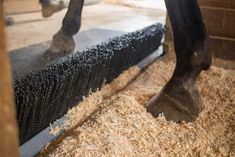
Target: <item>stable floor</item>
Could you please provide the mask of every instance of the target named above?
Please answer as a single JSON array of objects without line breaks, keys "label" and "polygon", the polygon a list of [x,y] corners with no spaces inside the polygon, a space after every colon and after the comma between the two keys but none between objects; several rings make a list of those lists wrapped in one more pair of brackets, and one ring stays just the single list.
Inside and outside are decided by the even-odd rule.
[{"label": "stable floor", "polygon": [[[152,24],[158,22],[165,23],[165,14],[166,14],[163,1],[156,2],[152,0],[147,0],[148,3],[144,3],[140,1],[125,1],[125,3],[113,3],[101,2],[97,4],[85,6],[83,11],[81,31],[97,28],[108,29],[112,30],[125,31],[127,32],[136,30]],[[49,18],[44,18],[41,16],[41,12],[12,15],[16,22],[16,24],[12,26],[6,27],[7,37],[7,43],[9,51],[20,48],[50,40],[54,34],[58,31],[61,26],[62,20],[67,10],[65,9],[60,12],[55,14]]]}]

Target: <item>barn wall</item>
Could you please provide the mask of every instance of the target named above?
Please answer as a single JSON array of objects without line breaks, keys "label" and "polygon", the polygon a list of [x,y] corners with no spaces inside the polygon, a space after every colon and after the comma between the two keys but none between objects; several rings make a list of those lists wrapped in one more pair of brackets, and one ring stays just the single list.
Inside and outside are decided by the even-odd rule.
[{"label": "barn wall", "polygon": [[[200,6],[205,23],[208,31],[211,38],[212,51],[215,58],[216,57],[221,58],[229,60],[235,60],[235,0],[199,0]],[[167,32],[167,36],[166,38],[167,42],[172,40],[172,35],[171,30]],[[170,25],[169,20],[170,19],[167,19],[167,23],[168,27]]]},{"label": "barn wall", "polygon": [[235,60],[235,0],[200,0],[200,3],[202,12],[208,31],[211,36],[212,45],[212,49],[214,53],[214,56],[230,60]]}]

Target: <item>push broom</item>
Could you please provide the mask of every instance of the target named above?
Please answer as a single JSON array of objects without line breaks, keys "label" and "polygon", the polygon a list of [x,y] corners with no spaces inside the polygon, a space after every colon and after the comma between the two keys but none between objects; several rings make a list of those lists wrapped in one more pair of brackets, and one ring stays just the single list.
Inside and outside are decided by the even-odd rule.
[{"label": "push broom", "polygon": [[[155,51],[161,44],[162,37],[165,30],[161,24],[156,24],[138,31],[120,36],[114,38],[83,51],[70,54],[70,55],[63,57],[42,68],[18,77],[14,79],[15,98],[20,139],[20,144],[24,143],[44,129],[57,119],[62,117],[69,109],[76,105],[82,100],[83,96],[87,96],[90,92],[94,92],[102,86],[104,81],[109,83],[125,70],[141,61]],[[151,59],[138,65],[140,69],[143,69],[153,60]]]}]

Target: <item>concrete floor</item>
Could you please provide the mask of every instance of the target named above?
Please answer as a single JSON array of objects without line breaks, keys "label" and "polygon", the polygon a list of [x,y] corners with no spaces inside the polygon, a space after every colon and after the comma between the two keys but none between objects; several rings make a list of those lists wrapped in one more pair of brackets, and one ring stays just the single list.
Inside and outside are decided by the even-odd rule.
[{"label": "concrete floor", "polygon": [[[144,27],[152,24],[156,22],[165,23],[165,19],[166,11],[163,0],[103,0],[102,2],[94,5],[85,6],[83,11],[81,31],[97,28],[113,30],[130,32]],[[52,36],[58,31],[61,26],[62,20],[67,10],[66,9],[48,18],[44,18],[41,16],[41,12],[30,13],[24,14],[12,15],[16,22],[16,24],[10,27],[6,27],[7,37],[7,45],[9,51],[16,49],[51,40]],[[214,59],[213,63],[218,66],[223,66],[221,67],[235,69],[234,61],[226,61],[219,59]]]},{"label": "concrete floor", "polygon": [[[147,0],[149,2],[147,3],[139,1],[127,0],[131,5],[126,5],[127,3],[126,1],[124,5],[117,5],[109,4],[102,2],[98,4],[87,6],[84,7],[82,19],[82,26],[80,31],[88,30],[94,28],[98,28],[114,30],[130,32],[139,29],[157,22],[165,23],[165,15],[166,13],[162,1],[159,1],[159,5],[157,5],[155,0]],[[33,44],[40,43],[46,41],[51,40],[52,36],[58,31],[61,25],[62,20],[66,12],[66,9],[48,18],[43,18],[40,12],[14,15],[11,17],[15,18],[16,24],[12,26],[6,28],[7,36],[7,43],[9,51],[19,48],[25,47]],[[155,8],[151,6],[160,6]],[[150,4],[152,2],[154,5]]]}]

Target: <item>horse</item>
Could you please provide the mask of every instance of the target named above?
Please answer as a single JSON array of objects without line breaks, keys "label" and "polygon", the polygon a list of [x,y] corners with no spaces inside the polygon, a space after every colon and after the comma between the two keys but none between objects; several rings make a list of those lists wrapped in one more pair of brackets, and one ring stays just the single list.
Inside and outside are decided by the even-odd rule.
[{"label": "horse", "polygon": [[[164,0],[172,27],[174,40],[174,45],[176,57],[176,66],[173,74],[170,80],[169,80],[161,91],[159,95],[154,96],[146,105],[147,111],[151,113],[155,117],[162,113],[164,114],[167,120],[172,120],[176,122],[187,121],[187,122],[195,120],[203,109],[203,103],[195,83],[202,70],[207,70],[210,68],[212,60],[212,55],[209,46],[209,39],[199,6],[198,0]],[[48,48],[48,52],[53,53],[71,53],[75,48],[75,43],[73,36],[79,31],[81,24],[82,11],[84,4],[84,0],[70,0],[67,12],[63,20],[61,28],[58,31],[53,37],[50,47]]]}]

